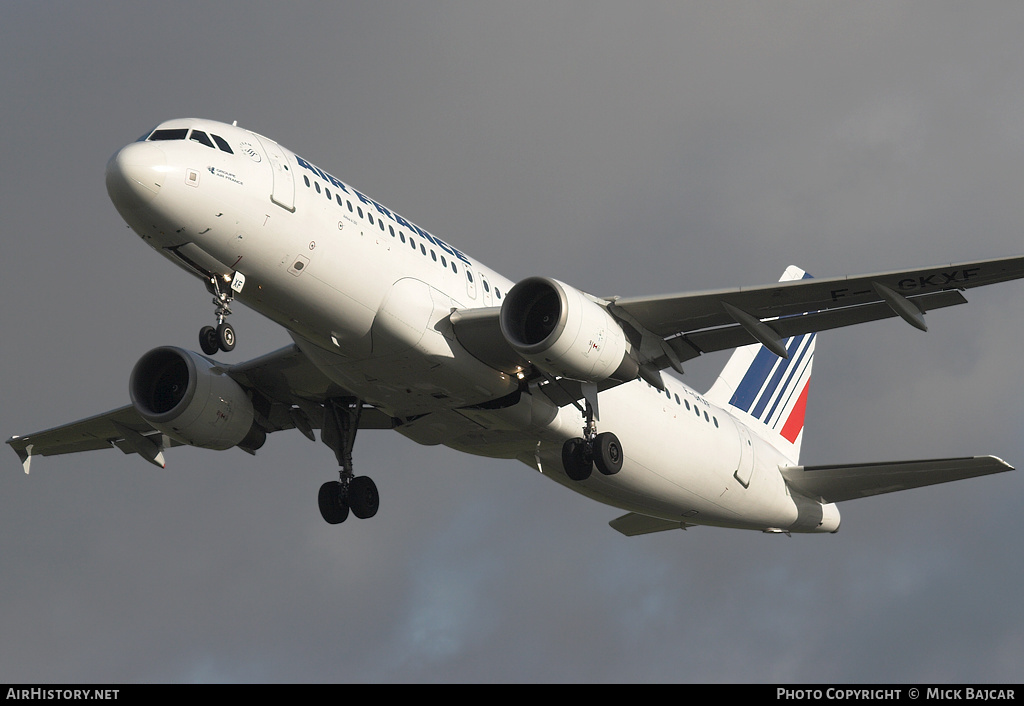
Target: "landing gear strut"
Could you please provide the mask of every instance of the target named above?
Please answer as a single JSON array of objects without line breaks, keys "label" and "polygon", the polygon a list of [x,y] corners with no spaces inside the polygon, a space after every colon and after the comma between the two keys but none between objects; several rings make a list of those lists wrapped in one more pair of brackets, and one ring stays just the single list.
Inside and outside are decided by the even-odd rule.
[{"label": "landing gear strut", "polygon": [[590,477],[595,465],[603,475],[613,475],[621,469],[623,461],[622,449],[618,438],[610,432],[597,433],[594,409],[589,399],[585,404],[584,415],[585,421],[583,429],[584,436],[570,439],[563,444],[562,453],[562,462],[566,473],[571,480],[582,481]]},{"label": "landing gear strut", "polygon": [[330,481],[321,486],[318,496],[318,504],[324,520],[331,524],[338,524],[346,520],[350,512],[361,520],[376,515],[379,505],[379,496],[375,483],[368,477],[356,477],[353,472],[352,451],[362,409],[362,400],[331,399],[326,402],[324,410],[324,421],[321,434],[322,441],[333,450],[341,468],[338,481]]},{"label": "landing gear strut", "polygon": [[225,288],[217,275],[213,275],[208,279],[207,287],[214,296],[213,303],[217,308],[215,312],[217,323],[216,327],[206,326],[201,329],[199,335],[200,347],[206,355],[215,355],[218,351],[229,352],[235,348],[236,338],[233,327],[225,321],[226,317],[231,314],[230,304],[233,299],[233,290],[229,287]]}]

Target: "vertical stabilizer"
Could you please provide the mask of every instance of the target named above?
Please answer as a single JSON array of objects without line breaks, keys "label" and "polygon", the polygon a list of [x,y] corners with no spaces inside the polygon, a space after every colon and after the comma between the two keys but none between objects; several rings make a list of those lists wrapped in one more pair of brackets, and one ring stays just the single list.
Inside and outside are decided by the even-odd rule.
[{"label": "vertical stabilizer", "polygon": [[[815,344],[815,333],[808,333],[787,339],[783,342],[789,358],[781,358],[763,345],[755,344],[736,349],[716,381],[706,395],[710,401],[725,408],[750,427],[757,430],[794,464],[798,463],[803,434],[807,398]],[[786,281],[810,278],[803,270],[791,265],[779,281]]]}]

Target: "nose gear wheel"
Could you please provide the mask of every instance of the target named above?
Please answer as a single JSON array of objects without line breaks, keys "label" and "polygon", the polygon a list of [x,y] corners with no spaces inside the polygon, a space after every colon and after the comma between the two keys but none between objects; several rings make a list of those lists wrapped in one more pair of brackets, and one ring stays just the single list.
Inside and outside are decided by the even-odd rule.
[{"label": "nose gear wheel", "polygon": [[201,329],[199,335],[199,341],[202,351],[207,355],[215,355],[218,351],[229,352],[235,348],[236,336],[233,327],[225,321],[226,317],[231,314],[230,304],[233,299],[233,294],[231,288],[221,288],[220,276],[214,275],[209,277],[207,287],[214,295],[213,303],[217,308],[215,312],[217,323],[216,327],[206,326]]}]

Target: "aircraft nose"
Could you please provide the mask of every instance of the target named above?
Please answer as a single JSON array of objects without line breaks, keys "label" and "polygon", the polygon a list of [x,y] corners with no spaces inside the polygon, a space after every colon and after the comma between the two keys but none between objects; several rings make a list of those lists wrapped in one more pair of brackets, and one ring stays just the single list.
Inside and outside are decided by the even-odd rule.
[{"label": "aircraft nose", "polygon": [[123,147],[111,157],[106,166],[106,184],[109,196],[119,208],[132,209],[152,201],[160,191],[166,174],[166,156],[159,146],[149,142],[136,142]]}]

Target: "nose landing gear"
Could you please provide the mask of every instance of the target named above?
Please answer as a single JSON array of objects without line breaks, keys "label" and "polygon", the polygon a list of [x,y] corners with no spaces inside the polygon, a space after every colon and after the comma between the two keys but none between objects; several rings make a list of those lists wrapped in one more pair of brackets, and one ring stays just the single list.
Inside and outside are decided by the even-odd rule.
[{"label": "nose landing gear", "polygon": [[236,336],[233,327],[225,321],[226,317],[231,314],[230,304],[233,299],[234,291],[240,291],[245,278],[240,273],[236,273],[229,288],[223,288],[220,279],[217,275],[211,276],[208,281],[207,286],[214,296],[213,302],[216,308],[217,327],[206,326],[201,329],[199,335],[199,341],[202,351],[207,355],[213,355],[220,351],[229,352],[234,349],[236,342]]}]

